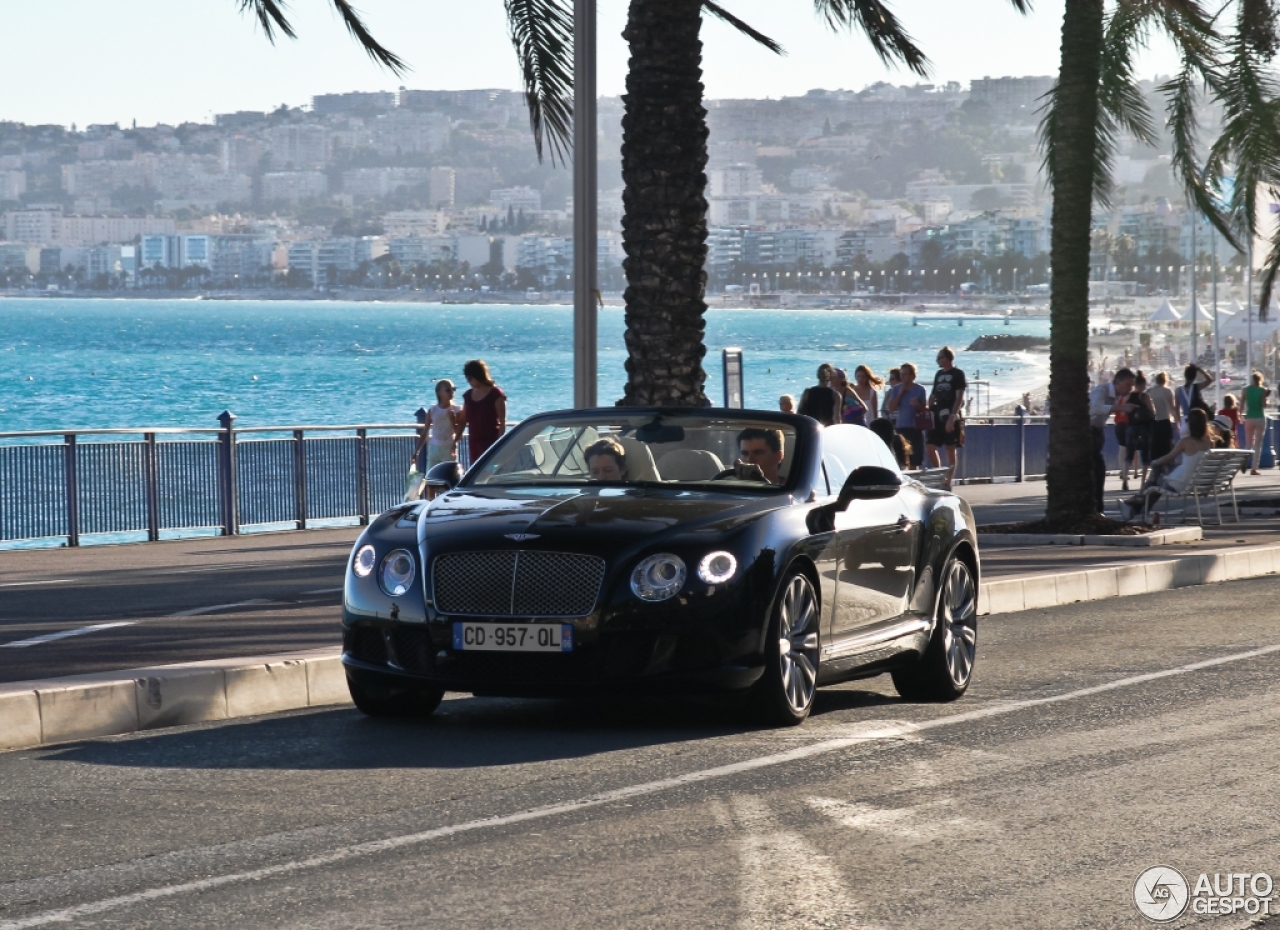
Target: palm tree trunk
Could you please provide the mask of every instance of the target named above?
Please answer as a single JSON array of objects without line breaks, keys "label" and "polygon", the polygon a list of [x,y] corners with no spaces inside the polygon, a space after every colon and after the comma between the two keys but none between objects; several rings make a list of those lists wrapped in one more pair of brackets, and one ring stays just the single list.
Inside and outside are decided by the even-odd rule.
[{"label": "palm tree trunk", "polygon": [[705,404],[703,358],[706,237],[705,169],[707,158],[707,134],[701,77],[701,0],[631,0],[625,33],[631,54],[624,100],[622,158],[624,217],[623,224],[624,268],[628,284],[624,295],[628,378],[623,405],[701,406]]},{"label": "palm tree trunk", "polygon": [[1092,442],[1088,419],[1088,302],[1092,209],[1096,157],[1095,128],[1099,113],[1098,87],[1100,77],[1104,19],[1103,0],[1067,0],[1063,19],[1060,74],[1054,102],[1056,129],[1051,142],[1055,166],[1050,257],[1052,270],[1051,298],[1050,405],[1047,521],[1053,525],[1074,526],[1089,520],[1096,512],[1093,487]]}]

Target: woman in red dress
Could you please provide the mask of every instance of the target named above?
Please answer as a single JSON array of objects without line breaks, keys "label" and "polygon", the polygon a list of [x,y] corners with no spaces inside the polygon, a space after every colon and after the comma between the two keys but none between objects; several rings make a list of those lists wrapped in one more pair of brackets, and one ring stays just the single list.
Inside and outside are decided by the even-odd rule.
[{"label": "woman in red dress", "polygon": [[475,358],[464,365],[463,374],[471,388],[463,394],[463,409],[461,415],[457,417],[455,429],[457,438],[461,438],[464,429],[468,429],[470,462],[474,463],[505,431],[506,409],[506,395],[494,382],[484,361]]}]

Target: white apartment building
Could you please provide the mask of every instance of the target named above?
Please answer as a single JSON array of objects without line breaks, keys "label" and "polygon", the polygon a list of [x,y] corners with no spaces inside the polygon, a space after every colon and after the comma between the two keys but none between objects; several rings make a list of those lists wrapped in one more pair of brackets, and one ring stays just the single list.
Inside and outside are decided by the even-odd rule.
[{"label": "white apartment building", "polygon": [[429,170],[428,178],[429,188],[429,201],[432,206],[439,207],[452,207],[455,202],[455,185],[456,177],[454,169],[450,167],[434,167]]},{"label": "white apartment building", "polygon": [[354,202],[383,199],[400,190],[414,187],[420,184],[429,183],[430,169],[407,167],[381,167],[377,168],[361,168],[344,171],[342,176],[343,192],[350,196]]},{"label": "white apartment building", "polygon": [[27,272],[34,274],[38,273],[40,269],[40,259],[41,249],[37,246],[30,246],[13,243],[0,243],[0,273]]},{"label": "white apartment building", "polygon": [[273,166],[282,169],[304,170],[325,167],[330,155],[330,143],[329,132],[323,126],[309,125],[289,125],[272,128],[268,134],[268,144]]},{"label": "white apartment building", "polygon": [[762,172],[752,164],[735,164],[722,167],[712,168],[708,173],[708,198],[736,198],[759,192],[762,186]]},{"label": "white apartment building", "polygon": [[448,224],[448,215],[442,211],[435,210],[431,211],[396,211],[385,214],[383,220],[385,234],[389,239],[402,238],[413,236],[422,237],[438,235],[444,233]]},{"label": "white apartment building", "polygon": [[27,191],[27,182],[25,170],[0,170],[0,201],[11,200],[17,200]]},{"label": "white apartment building", "polygon": [[88,246],[111,243],[128,243],[140,236],[169,234],[174,231],[174,219],[165,217],[85,216],[63,214],[60,206],[32,205],[29,209],[5,212],[3,219],[6,239],[15,242],[49,245]]},{"label": "white apartment building", "polygon": [[267,203],[281,201],[295,204],[308,200],[326,197],[328,193],[328,179],[325,173],[318,171],[283,171],[265,173],[262,178],[261,199]]},{"label": "white apartment building", "polygon": [[542,205],[540,191],[527,187],[514,187],[516,188],[499,189],[490,191],[490,205],[501,214],[506,214],[509,210],[530,212],[541,211]]},{"label": "white apartment building", "polygon": [[331,283],[338,284],[341,275],[357,270],[363,262],[375,260],[388,253],[388,245],[384,237],[343,237],[296,242],[289,246],[287,256],[288,268],[299,270],[306,274],[318,290]]}]

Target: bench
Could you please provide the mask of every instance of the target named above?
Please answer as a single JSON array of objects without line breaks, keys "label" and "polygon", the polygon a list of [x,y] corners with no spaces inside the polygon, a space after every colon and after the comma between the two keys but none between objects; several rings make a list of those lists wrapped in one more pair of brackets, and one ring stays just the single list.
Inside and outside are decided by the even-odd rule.
[{"label": "bench", "polygon": [[1252,450],[1224,449],[1207,451],[1183,493],[1178,494],[1162,489],[1160,499],[1152,506],[1147,497],[1143,510],[1143,523],[1149,522],[1150,514],[1156,512],[1163,503],[1168,514],[1168,503],[1175,498],[1182,501],[1182,523],[1187,522],[1188,500],[1194,501],[1198,526],[1203,526],[1204,522],[1201,501],[1212,497],[1215,506],[1218,526],[1223,524],[1219,495],[1229,492],[1234,515],[1234,522],[1240,523],[1240,516],[1233,482],[1242,467],[1250,463],[1253,455]]}]

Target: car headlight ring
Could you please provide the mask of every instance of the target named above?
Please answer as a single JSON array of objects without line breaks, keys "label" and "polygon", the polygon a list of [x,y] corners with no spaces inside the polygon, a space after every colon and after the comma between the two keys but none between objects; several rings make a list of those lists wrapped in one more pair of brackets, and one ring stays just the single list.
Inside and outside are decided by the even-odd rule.
[{"label": "car headlight ring", "polygon": [[385,593],[394,598],[406,593],[412,584],[416,574],[416,567],[412,555],[405,549],[395,549],[383,558],[379,575],[380,586]]},{"label": "car headlight ring", "polygon": [[718,585],[726,583],[735,575],[737,568],[737,559],[732,553],[725,551],[716,551],[707,554],[699,563],[697,571],[698,577],[705,583],[709,585]]},{"label": "car headlight ring", "polygon": [[684,586],[687,576],[687,569],[685,563],[679,556],[668,553],[659,553],[643,559],[633,571],[630,582],[633,593],[640,599],[651,602],[663,601],[677,594]]},{"label": "car headlight ring", "polygon": [[376,562],[376,551],[372,545],[365,545],[356,552],[352,561],[352,569],[357,577],[366,578],[372,573]]}]

